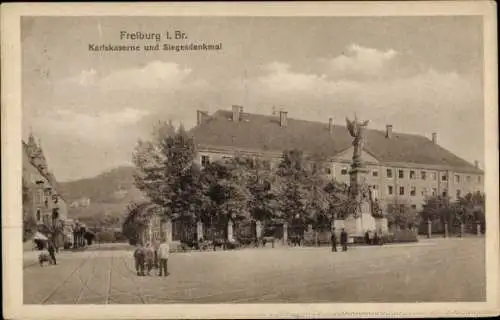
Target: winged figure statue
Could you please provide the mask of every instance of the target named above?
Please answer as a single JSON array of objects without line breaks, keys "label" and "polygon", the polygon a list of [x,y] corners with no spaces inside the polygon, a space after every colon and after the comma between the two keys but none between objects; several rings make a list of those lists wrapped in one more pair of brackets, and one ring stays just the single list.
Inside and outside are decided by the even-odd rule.
[{"label": "winged figure statue", "polygon": [[347,128],[350,134],[354,139],[352,143],[354,147],[353,158],[353,167],[358,167],[362,165],[361,158],[361,153],[363,148],[364,138],[364,128],[368,126],[369,120],[364,121],[362,122],[358,121],[357,117],[355,115],[355,119],[352,121],[346,117]]}]

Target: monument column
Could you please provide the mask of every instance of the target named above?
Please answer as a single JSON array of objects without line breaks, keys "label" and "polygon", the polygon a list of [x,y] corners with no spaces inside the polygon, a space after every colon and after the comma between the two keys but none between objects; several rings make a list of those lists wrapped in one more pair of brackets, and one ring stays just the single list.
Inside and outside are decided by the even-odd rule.
[{"label": "monument column", "polygon": [[350,134],[354,139],[352,143],[354,147],[351,168],[349,173],[350,177],[350,199],[354,201],[356,205],[353,213],[356,225],[355,230],[348,230],[346,231],[351,234],[354,232],[358,236],[363,236],[366,230],[375,230],[375,219],[372,214],[373,209],[372,206],[373,202],[371,191],[366,184],[366,179],[369,171],[364,165],[362,158],[362,154],[365,137],[364,136],[365,127],[368,125],[368,121],[360,122],[355,118],[354,122],[346,118],[347,128]]}]

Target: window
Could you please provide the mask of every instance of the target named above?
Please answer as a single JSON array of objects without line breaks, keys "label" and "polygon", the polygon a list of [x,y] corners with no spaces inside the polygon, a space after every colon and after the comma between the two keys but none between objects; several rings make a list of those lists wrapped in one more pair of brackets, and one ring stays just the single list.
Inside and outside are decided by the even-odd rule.
[{"label": "window", "polygon": [[432,188],[432,196],[436,196],[437,194],[437,189],[436,188]]},{"label": "window", "polygon": [[391,178],[393,177],[393,173],[392,169],[388,169],[387,168],[386,173],[387,178]]},{"label": "window", "polygon": [[343,175],[347,175],[348,173],[347,167],[346,169],[345,167],[341,169],[341,174]]},{"label": "window", "polygon": [[400,187],[399,190],[399,195],[404,195],[405,193],[404,187]]},{"label": "window", "polygon": [[393,195],[393,186],[388,186],[387,192],[388,190],[388,195]]},{"label": "window", "polygon": [[411,209],[416,210],[416,204],[412,204],[411,207]]},{"label": "window", "polygon": [[399,178],[402,179],[404,178],[404,170],[399,170]]},{"label": "window", "polygon": [[442,181],[447,181],[447,174],[443,174],[442,177]]},{"label": "window", "polygon": [[37,209],[36,212],[36,221],[39,222],[40,222],[41,218],[41,214],[40,209]]},{"label": "window", "polygon": [[416,187],[414,186],[412,186],[410,191],[410,195],[412,196],[416,196]]},{"label": "window", "polygon": [[432,180],[437,180],[437,176],[436,172],[432,172],[431,177],[432,175]]},{"label": "window", "polygon": [[378,170],[373,170],[372,173],[373,178],[374,177],[378,177]]},{"label": "window", "polygon": [[44,196],[43,194],[43,190],[39,189],[36,192],[36,203],[38,204],[42,204],[43,202]]},{"label": "window", "polygon": [[325,168],[325,173],[328,175],[332,174],[331,173],[331,169],[329,168]]},{"label": "window", "polygon": [[421,194],[423,197],[427,196],[427,188],[422,188],[421,193]]},{"label": "window", "polygon": [[416,174],[414,170],[411,170],[410,173],[410,179],[416,179]]},{"label": "window", "polygon": [[459,198],[460,198],[461,194],[461,190],[459,189],[457,189],[456,192],[456,197]]},{"label": "window", "polygon": [[442,193],[442,196],[445,197],[447,196],[447,189],[444,189]]},{"label": "window", "polygon": [[469,184],[471,181],[471,176],[468,175],[466,178],[466,180]]},{"label": "window", "polygon": [[426,180],[426,171],[421,171],[421,180]]},{"label": "window", "polygon": [[210,156],[202,155],[201,159],[201,163],[203,167],[208,166],[210,162],[209,157]]},{"label": "window", "polygon": [[455,175],[455,183],[460,183],[460,175]]},{"label": "window", "polygon": [[399,211],[400,213],[404,213],[406,210],[405,209],[405,205],[404,204],[400,204],[399,207]]},{"label": "window", "polygon": [[480,183],[481,183],[481,176],[478,176],[477,178],[477,182]]}]

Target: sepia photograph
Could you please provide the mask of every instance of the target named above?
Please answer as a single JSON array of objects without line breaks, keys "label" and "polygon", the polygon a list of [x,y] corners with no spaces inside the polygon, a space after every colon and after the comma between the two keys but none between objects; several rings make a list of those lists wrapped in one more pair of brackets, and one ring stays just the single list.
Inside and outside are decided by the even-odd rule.
[{"label": "sepia photograph", "polygon": [[[341,14],[323,13],[318,2],[314,14],[301,14],[299,2],[292,11],[266,11],[266,4],[249,5],[245,15],[215,6],[206,14],[186,6],[150,8],[156,15],[132,10],[97,13],[20,14],[17,18],[18,38],[16,77],[18,100],[11,105],[2,87],[2,117],[17,115],[8,138],[1,142],[20,154],[2,153],[2,169],[8,170],[16,200],[8,203],[12,216],[2,222],[2,229],[15,229],[7,241],[17,243],[14,258],[22,267],[18,272],[19,308],[91,305],[97,307],[154,305],[165,306],[184,305],[178,316],[198,306],[247,306],[283,306],[274,315],[297,304],[343,306],[342,312],[362,310],[363,305],[413,304],[448,303],[448,310],[460,310],[460,304],[477,303],[478,310],[498,312],[498,269],[498,245],[498,148],[496,78],[495,60],[490,60],[497,44],[487,35],[486,12],[494,19],[494,3],[479,1],[472,14],[413,14],[399,10],[397,14]],[[280,315],[314,316],[305,309]]]}]

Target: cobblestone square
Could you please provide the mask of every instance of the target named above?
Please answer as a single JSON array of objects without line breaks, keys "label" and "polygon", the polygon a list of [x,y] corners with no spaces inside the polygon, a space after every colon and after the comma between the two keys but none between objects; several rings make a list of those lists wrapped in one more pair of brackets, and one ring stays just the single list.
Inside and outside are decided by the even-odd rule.
[{"label": "cobblestone square", "polygon": [[403,244],[378,247],[353,247],[346,253],[340,252],[332,253],[328,247],[312,248],[305,247],[299,248],[284,247],[230,251],[173,253],[169,261],[169,276],[159,278],[154,269],[152,276],[136,277],[131,251],[88,251],[76,253],[61,253],[58,257],[58,265],[41,267],[33,262],[25,262],[24,277],[24,304],[154,304],[177,303],[278,303],[283,302],[300,303],[339,302],[428,302],[485,301],[484,238],[472,238],[460,239],[437,239],[423,240],[415,244]]}]

